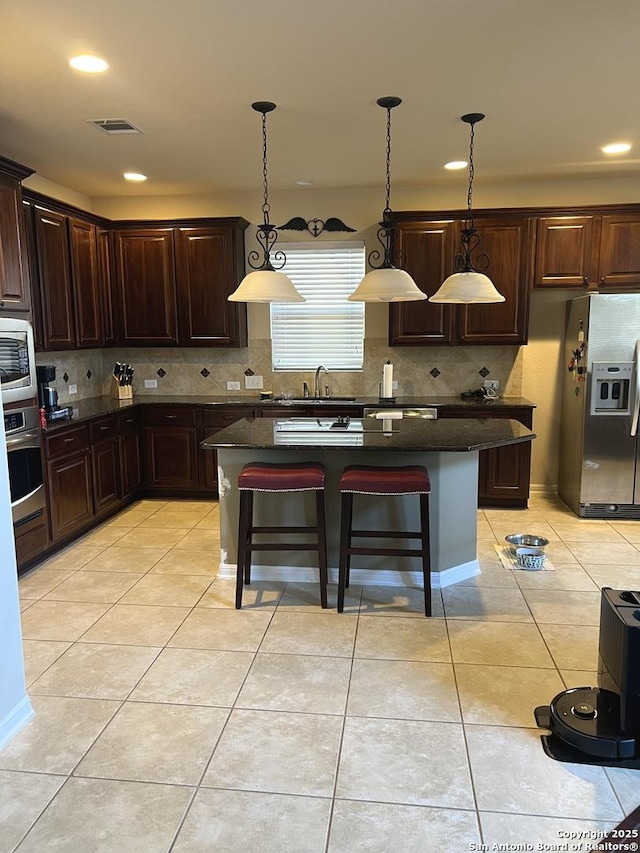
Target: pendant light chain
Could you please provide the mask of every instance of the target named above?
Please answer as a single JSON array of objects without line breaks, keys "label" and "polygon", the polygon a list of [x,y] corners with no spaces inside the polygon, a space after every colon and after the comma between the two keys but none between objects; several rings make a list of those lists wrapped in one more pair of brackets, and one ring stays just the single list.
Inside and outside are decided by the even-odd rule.
[{"label": "pendant light chain", "polygon": [[262,139],[263,161],[263,201],[262,210],[264,217],[264,223],[269,225],[269,219],[270,207],[268,199],[268,182],[267,159],[267,141],[266,118],[266,113],[262,112]]},{"label": "pendant light chain", "polygon": [[470,138],[469,161],[469,175],[468,198],[468,219],[470,224],[470,228],[473,228],[474,219],[473,218],[472,199],[473,193],[474,169],[474,150],[475,128],[475,122],[470,122]]},{"label": "pendant light chain", "polygon": [[386,152],[386,202],[383,214],[384,219],[390,219],[391,214],[390,203],[391,182],[390,175],[391,149],[391,107],[387,107]]}]

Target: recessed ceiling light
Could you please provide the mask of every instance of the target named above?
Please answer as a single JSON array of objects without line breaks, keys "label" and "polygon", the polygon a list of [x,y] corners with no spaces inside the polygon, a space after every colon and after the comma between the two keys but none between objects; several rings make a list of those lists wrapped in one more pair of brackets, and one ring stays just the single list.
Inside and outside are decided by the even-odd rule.
[{"label": "recessed ceiling light", "polygon": [[104,60],[98,57],[90,55],[78,55],[70,59],[69,63],[74,69],[89,73],[98,73],[106,71],[109,67],[109,64]]},{"label": "recessed ceiling light", "polygon": [[468,164],[467,161],[452,161],[445,164],[444,168],[448,170],[458,170],[466,168]]},{"label": "recessed ceiling light", "polygon": [[311,186],[315,184],[315,180],[311,179],[299,179],[295,181],[295,183],[300,186]]},{"label": "recessed ceiling light", "polygon": [[603,146],[601,149],[605,154],[619,154],[628,152],[632,146],[627,143],[614,143]]},{"label": "recessed ceiling light", "polygon": [[141,173],[133,172],[126,172],[122,175],[126,180],[136,182],[142,182],[147,180],[147,176]]}]

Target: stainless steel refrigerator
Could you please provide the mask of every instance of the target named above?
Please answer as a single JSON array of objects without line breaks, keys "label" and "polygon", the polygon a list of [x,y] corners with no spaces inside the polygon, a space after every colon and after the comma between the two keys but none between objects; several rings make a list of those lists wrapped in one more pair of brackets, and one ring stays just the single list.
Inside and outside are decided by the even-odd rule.
[{"label": "stainless steel refrigerator", "polygon": [[562,394],[559,495],[579,516],[591,518],[640,518],[640,467],[638,463],[638,407],[640,403],[638,360],[640,333],[640,294],[591,294],[568,301],[565,343],[565,373]]}]

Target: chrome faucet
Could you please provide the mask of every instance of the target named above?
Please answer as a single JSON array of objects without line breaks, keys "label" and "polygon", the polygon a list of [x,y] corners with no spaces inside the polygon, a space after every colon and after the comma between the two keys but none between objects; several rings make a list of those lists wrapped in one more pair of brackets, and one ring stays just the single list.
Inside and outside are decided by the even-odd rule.
[{"label": "chrome faucet", "polygon": [[324,370],[324,373],[328,375],[328,371],[323,365],[319,365],[315,372],[314,391],[314,397],[318,399],[321,395],[320,388],[320,372]]}]

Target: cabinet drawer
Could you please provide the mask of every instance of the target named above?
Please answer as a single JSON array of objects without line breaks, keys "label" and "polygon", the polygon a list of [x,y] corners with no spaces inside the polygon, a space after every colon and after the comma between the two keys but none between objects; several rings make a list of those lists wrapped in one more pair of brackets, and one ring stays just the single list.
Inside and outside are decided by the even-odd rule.
[{"label": "cabinet drawer", "polygon": [[87,426],[83,425],[73,429],[65,430],[45,438],[45,448],[47,458],[53,458],[89,448],[89,432]]},{"label": "cabinet drawer", "polygon": [[253,409],[241,407],[225,407],[227,406],[213,409],[204,409],[202,412],[202,425],[206,428],[214,428],[221,429],[243,418],[253,418],[255,414]]},{"label": "cabinet drawer", "polygon": [[141,427],[141,412],[139,411],[123,412],[118,415],[118,431],[120,435],[130,435],[139,431]]},{"label": "cabinet drawer", "polygon": [[116,435],[116,420],[114,416],[110,416],[94,421],[89,424],[89,429],[90,439],[92,444],[112,437]]},{"label": "cabinet drawer", "polygon": [[196,409],[187,406],[181,407],[157,407],[153,406],[146,411],[146,423],[151,426],[196,426]]}]

